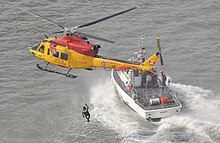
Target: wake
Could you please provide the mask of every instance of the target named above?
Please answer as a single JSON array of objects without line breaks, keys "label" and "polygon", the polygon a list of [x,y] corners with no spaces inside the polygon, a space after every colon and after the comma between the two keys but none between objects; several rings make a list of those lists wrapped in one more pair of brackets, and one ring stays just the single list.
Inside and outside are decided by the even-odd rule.
[{"label": "wake", "polygon": [[183,106],[182,114],[186,114],[184,115],[201,120],[213,122],[220,123],[220,117],[217,115],[220,115],[220,100],[216,97],[215,96],[212,91],[203,89],[199,87],[195,86],[178,84],[171,84],[171,86],[176,93],[178,97],[178,98],[183,105]]},{"label": "wake", "polygon": [[[220,100],[216,99],[212,91],[203,89],[199,87],[195,86],[178,84],[171,83],[171,86],[183,106],[182,110],[178,115],[174,116],[164,119],[162,123],[158,125],[153,125],[146,120],[139,116],[133,111],[131,109],[127,108],[125,104],[121,102],[119,98],[112,82],[110,78],[105,78],[103,79],[91,88],[90,94],[90,102],[94,105],[94,109],[91,112],[95,119],[102,123],[106,127],[112,129],[124,138],[123,142],[166,142],[220,142],[220,117],[219,119],[220,111]],[[148,134],[144,134],[147,132]]]},{"label": "wake", "polygon": [[158,128],[157,133],[150,137],[147,142],[155,141],[160,142],[166,141],[167,142],[206,142],[220,142],[220,120],[219,115],[220,103],[219,99],[216,99],[212,91],[203,89],[199,87],[195,86],[178,84],[173,84],[172,82],[171,86],[176,93],[178,98],[182,104],[183,108],[181,112],[175,116],[170,117],[163,120],[162,124]]},{"label": "wake", "polygon": [[94,86],[91,90],[90,102],[94,105],[94,108],[91,112],[94,117],[95,115],[95,119],[102,123],[105,126],[117,132],[118,133],[123,136],[126,135],[130,134],[135,131],[138,124],[138,122],[136,121],[129,115],[128,110],[123,104],[117,96],[117,92],[115,90],[113,83],[110,78],[105,78],[105,79],[101,81],[102,82]]}]

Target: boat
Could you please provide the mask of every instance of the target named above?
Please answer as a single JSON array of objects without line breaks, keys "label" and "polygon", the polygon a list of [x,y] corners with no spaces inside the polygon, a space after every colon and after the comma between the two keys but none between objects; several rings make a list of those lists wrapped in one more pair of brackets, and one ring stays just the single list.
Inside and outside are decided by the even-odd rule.
[{"label": "boat", "polygon": [[[157,67],[155,67],[150,71],[130,70],[126,69],[124,70],[111,70],[111,76],[119,96],[123,102],[136,112],[142,117],[151,121],[159,121],[164,118],[177,114],[181,111],[182,106],[175,93],[170,87],[170,83],[171,79],[167,76],[165,74],[163,70],[161,70],[161,76],[157,71]],[[145,48],[139,48],[139,50],[133,54],[135,56],[128,61],[132,63],[140,64],[144,61],[146,52]]]}]

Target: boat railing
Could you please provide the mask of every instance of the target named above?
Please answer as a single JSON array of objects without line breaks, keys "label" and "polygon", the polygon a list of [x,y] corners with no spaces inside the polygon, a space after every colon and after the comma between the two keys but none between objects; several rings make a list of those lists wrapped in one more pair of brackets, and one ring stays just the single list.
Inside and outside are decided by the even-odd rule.
[{"label": "boat railing", "polygon": [[133,86],[132,89],[133,93],[137,95],[137,91]]},{"label": "boat railing", "polygon": [[169,84],[167,86],[169,90],[169,92],[170,92],[172,97],[173,97],[174,102],[178,105],[182,105],[181,104],[177,98],[176,94],[175,93],[172,88],[171,88]]},{"label": "boat railing", "polygon": [[132,99],[137,103],[138,103],[138,92],[137,91],[133,86],[132,89],[130,93]]}]

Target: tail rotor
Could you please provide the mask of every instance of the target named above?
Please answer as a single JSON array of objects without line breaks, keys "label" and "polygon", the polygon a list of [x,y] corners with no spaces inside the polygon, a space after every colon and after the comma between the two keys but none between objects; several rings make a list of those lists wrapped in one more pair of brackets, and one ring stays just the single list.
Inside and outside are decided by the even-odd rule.
[{"label": "tail rotor", "polygon": [[162,51],[160,45],[160,36],[158,36],[156,37],[157,43],[157,47],[159,51],[160,60],[161,66],[161,68],[164,68],[164,65],[162,55]]}]

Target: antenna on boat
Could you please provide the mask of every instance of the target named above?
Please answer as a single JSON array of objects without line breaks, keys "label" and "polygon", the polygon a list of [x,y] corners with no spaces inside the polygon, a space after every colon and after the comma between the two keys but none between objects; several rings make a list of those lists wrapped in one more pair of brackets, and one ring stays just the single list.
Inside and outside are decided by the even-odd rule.
[{"label": "antenna on boat", "polygon": [[140,56],[140,59],[143,63],[145,60],[145,58],[146,52],[144,44],[145,36],[143,36],[142,34],[141,39],[138,52],[139,52]]},{"label": "antenna on boat", "polygon": [[142,34],[141,39],[139,47],[142,48],[140,49],[145,48],[144,45],[145,36],[144,37]]}]

